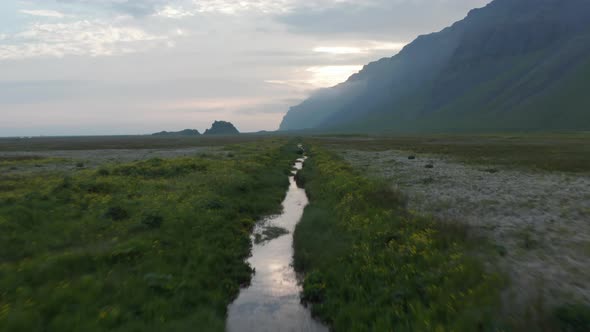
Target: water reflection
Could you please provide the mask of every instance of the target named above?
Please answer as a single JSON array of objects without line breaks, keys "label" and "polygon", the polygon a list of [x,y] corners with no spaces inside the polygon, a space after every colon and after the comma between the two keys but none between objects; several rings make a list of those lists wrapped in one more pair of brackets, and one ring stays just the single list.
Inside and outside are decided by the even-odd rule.
[{"label": "water reflection", "polygon": [[[228,331],[252,332],[279,331],[329,331],[325,327],[313,319],[308,309],[301,305],[299,296],[301,289],[292,266],[293,248],[293,232],[303,213],[304,208],[308,203],[308,199],[304,190],[297,187],[292,175],[290,179],[290,186],[283,204],[283,213],[268,220],[264,225],[282,227],[290,233],[265,243],[257,244],[253,246],[252,256],[248,261],[255,271],[250,287],[243,289],[237,299],[229,308],[227,327]],[[295,166],[296,170],[301,170],[304,159],[299,159]]]}]

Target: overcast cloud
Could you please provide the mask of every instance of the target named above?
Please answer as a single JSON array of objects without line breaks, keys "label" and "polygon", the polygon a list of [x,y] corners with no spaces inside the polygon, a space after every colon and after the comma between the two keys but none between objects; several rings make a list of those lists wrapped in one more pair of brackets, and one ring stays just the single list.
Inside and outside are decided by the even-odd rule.
[{"label": "overcast cloud", "polygon": [[203,131],[215,119],[231,120],[241,131],[276,130],[287,109],[302,100],[314,90],[341,82],[368,62],[393,55],[418,35],[439,30],[464,17],[471,8],[484,6],[490,0],[249,0],[241,1],[219,0],[1,0],[0,6],[0,136],[126,134],[195,128]]}]

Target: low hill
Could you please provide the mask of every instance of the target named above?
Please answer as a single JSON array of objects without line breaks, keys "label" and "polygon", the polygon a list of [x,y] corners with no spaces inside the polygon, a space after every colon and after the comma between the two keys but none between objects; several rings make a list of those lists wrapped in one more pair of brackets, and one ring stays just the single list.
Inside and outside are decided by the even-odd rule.
[{"label": "low hill", "polygon": [[195,129],[187,129],[180,131],[176,132],[172,132],[164,131],[152,134],[152,136],[199,136],[201,135],[199,131]]},{"label": "low hill", "polygon": [[217,135],[222,136],[235,135],[239,135],[240,133],[237,129],[232,123],[224,121],[215,121],[210,129],[207,129],[204,134],[205,135]]}]

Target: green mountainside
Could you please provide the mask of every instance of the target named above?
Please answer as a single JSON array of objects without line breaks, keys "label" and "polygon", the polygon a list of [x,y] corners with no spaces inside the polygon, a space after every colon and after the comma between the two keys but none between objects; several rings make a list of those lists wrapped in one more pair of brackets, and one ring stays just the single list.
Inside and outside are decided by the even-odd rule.
[{"label": "green mountainside", "polygon": [[590,130],[590,97],[585,88],[590,85],[590,0],[495,0],[485,7],[471,11],[466,18],[439,32],[419,37],[395,56],[369,64],[342,84],[317,92],[301,104],[290,109],[281,125],[280,130],[320,129],[325,130],[379,132],[537,130]]}]

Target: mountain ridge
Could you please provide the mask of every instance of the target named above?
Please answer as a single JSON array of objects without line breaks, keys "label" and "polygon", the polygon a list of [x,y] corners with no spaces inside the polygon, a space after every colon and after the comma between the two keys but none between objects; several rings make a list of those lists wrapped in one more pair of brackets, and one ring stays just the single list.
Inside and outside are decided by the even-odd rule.
[{"label": "mountain ridge", "polygon": [[[281,124],[280,130],[319,129],[341,131],[431,131],[585,129],[590,128],[590,115],[586,110],[590,97],[576,91],[576,85],[569,88],[572,93],[562,89],[570,82],[590,83],[582,74],[589,65],[585,60],[590,58],[590,0],[571,0],[565,3],[557,0],[496,0],[484,7],[470,11],[466,18],[438,32],[420,36],[401,50],[397,55],[370,63],[346,81],[334,87],[322,90],[300,104],[291,108]],[[555,98],[565,99],[561,105],[555,106]]]}]

